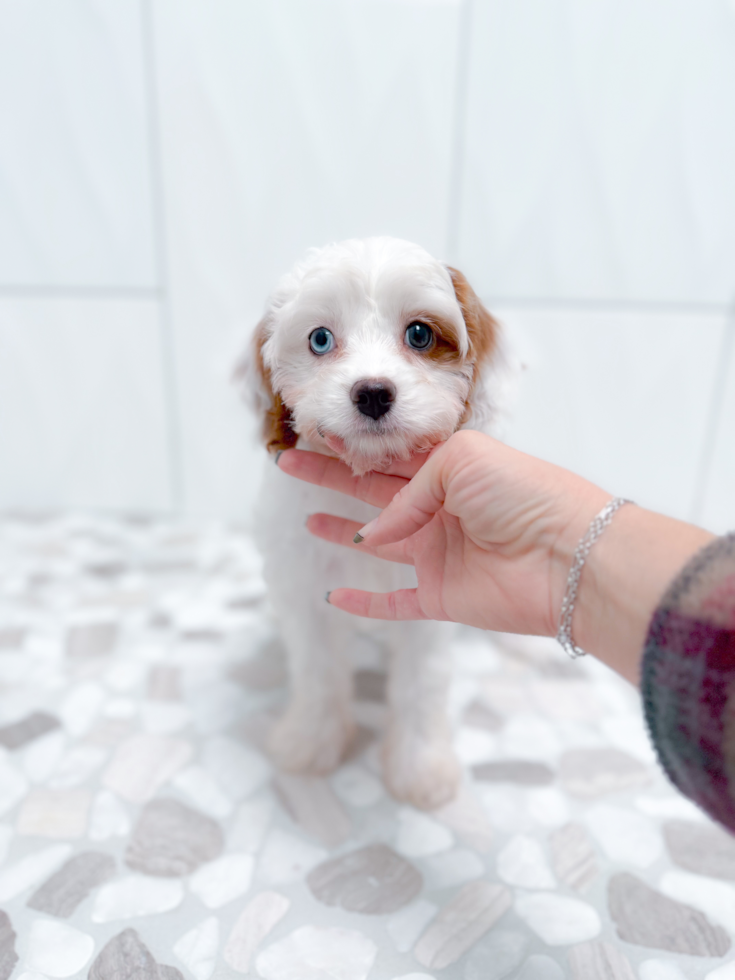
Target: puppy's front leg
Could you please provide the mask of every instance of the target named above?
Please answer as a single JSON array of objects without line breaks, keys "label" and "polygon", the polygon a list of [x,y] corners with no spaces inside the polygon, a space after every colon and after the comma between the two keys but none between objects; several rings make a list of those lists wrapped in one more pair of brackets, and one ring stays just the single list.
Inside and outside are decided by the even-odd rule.
[{"label": "puppy's front leg", "polygon": [[438,623],[411,622],[391,625],[388,639],[391,655],[388,689],[389,723],[383,750],[383,762],[385,781],[396,798],[423,809],[433,809],[451,800],[457,793],[461,770],[452,745],[450,724],[447,712],[448,692],[451,675],[451,664],[448,646],[453,627]]},{"label": "puppy's front leg", "polygon": [[285,712],[272,729],[269,740],[270,754],[279,768],[290,772],[324,774],[336,769],[348,749],[355,731],[350,711],[352,690],[351,670],[345,652],[350,625],[347,615],[327,605],[320,595],[320,603],[285,602],[280,610],[276,604],[283,639],[287,648],[290,680],[290,700]]}]

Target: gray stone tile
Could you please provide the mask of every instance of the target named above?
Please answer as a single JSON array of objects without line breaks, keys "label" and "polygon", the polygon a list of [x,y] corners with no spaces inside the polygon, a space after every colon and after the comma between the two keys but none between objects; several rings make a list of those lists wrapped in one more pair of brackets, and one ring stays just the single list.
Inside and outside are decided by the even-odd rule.
[{"label": "gray stone tile", "polygon": [[93,889],[111,879],[115,873],[115,860],[109,855],[98,852],[82,852],[69,859],[63,866],[32,894],[27,903],[29,908],[60,918],[68,918]]},{"label": "gray stone tile", "polygon": [[218,644],[222,642],[223,638],[223,633],[217,629],[197,628],[185,629],[180,632],[180,637],[184,642],[208,644]]},{"label": "gray stone tile", "polygon": [[78,625],[70,628],[66,637],[66,657],[75,660],[84,660],[109,654],[115,647],[118,636],[118,625],[113,622],[98,622]]},{"label": "gray stone tile", "polygon": [[173,620],[169,614],[161,610],[153,610],[150,615],[148,621],[149,626],[155,630],[167,630],[172,628],[173,624]]},{"label": "gray stone tile", "polygon": [[49,590],[57,581],[53,575],[47,573],[35,572],[28,577],[26,586],[29,599],[29,604],[40,606],[47,597],[48,593],[42,597],[44,590]]},{"label": "gray stone tile", "polygon": [[484,782],[498,782],[511,783],[528,786],[536,786],[547,785],[554,780],[554,772],[543,763],[519,759],[481,763],[472,767],[472,772],[475,778]]},{"label": "gray stone tile", "polygon": [[414,950],[414,955],[421,965],[433,970],[440,970],[453,964],[478,941],[509,908],[512,901],[510,891],[504,886],[484,881],[477,881],[464,886],[449,904],[442,909],[421,937]]},{"label": "gray stone tile", "polygon": [[18,649],[24,641],[27,632],[24,628],[10,627],[0,629],[0,651],[13,650]]},{"label": "gray stone tile", "polygon": [[181,701],[181,668],[172,665],[156,664],[151,667],[148,676],[147,695],[150,700],[165,701]]},{"label": "gray stone tile", "polygon": [[681,820],[674,820],[664,823],[662,830],[671,859],[682,868],[706,876],[735,881],[735,838],[715,825]]},{"label": "gray stone tile", "polygon": [[320,777],[296,776],[281,773],[276,776],[273,783],[276,794],[289,814],[308,834],[330,847],[339,845],[349,838],[352,828],[351,821],[328,782]]},{"label": "gray stone tile", "polygon": [[157,964],[147,947],[143,944],[135,930],[129,928],[109,940],[92,963],[87,980],[160,980]]},{"label": "gray stone tile", "polygon": [[348,911],[366,914],[385,914],[394,912],[411,902],[420,893],[423,883],[422,876],[411,864],[385,844],[374,844],[322,863],[312,870],[307,877],[307,884],[316,898],[328,906],[338,906]]},{"label": "gray stone tile", "polygon": [[610,914],[616,925],[619,938],[632,944],[696,956],[722,957],[730,949],[731,941],[725,930],[719,925],[712,925],[703,913],[658,892],[636,877],[628,873],[622,873],[611,877],[608,886],[608,903]]},{"label": "gray stone tile", "polygon": [[228,673],[230,679],[243,686],[252,690],[265,691],[274,689],[282,686],[286,683],[287,677],[284,652],[280,641],[272,641],[253,658],[239,662],[231,667]]},{"label": "gray stone tile", "polygon": [[207,816],[173,799],[155,799],[145,806],[136,825],[125,855],[125,862],[130,868],[149,875],[164,877],[175,877],[184,875],[193,871],[202,864],[219,856],[222,851],[224,842],[222,830],[216,822]]},{"label": "gray stone tile", "polygon": [[8,980],[13,972],[14,968],[18,961],[18,957],[15,947],[16,934],[8,916],[4,911],[0,910],[0,980]]},{"label": "gray stone tile", "polygon": [[0,745],[12,750],[23,746],[54,729],[60,727],[60,721],[55,717],[45,712],[34,712],[24,718],[12,724],[0,727]]},{"label": "gray stone tile", "polygon": [[93,962],[88,973],[88,980],[185,980],[180,971],[171,966],[159,965],[134,929],[128,928],[111,939],[103,948]]},{"label": "gray stone tile", "polygon": [[558,878],[566,884],[578,891],[582,891],[592,882],[599,872],[595,851],[587,832],[580,824],[569,823],[551,834],[549,839],[553,869]]},{"label": "gray stone tile", "polygon": [[648,783],[652,777],[652,770],[633,757],[615,748],[585,748],[565,752],[560,761],[559,774],[560,780],[567,792],[574,796],[582,798],[593,798],[637,787]]},{"label": "gray stone tile", "polygon": [[568,959],[571,971],[571,980],[636,980],[636,976],[628,959],[619,948],[603,941],[585,943],[572,947],[568,953]]},{"label": "gray stone tile", "polygon": [[243,610],[254,609],[261,605],[263,601],[263,595],[259,594],[244,594],[240,596],[234,596],[226,602],[226,608],[233,610]]},{"label": "gray stone tile", "polygon": [[468,705],[464,710],[462,720],[465,725],[494,732],[498,731],[504,726],[504,720],[501,715],[479,700],[475,700]]},{"label": "gray stone tile", "polygon": [[85,571],[90,575],[104,579],[111,579],[120,577],[128,570],[128,566],[121,561],[111,560],[91,561],[85,565]]},{"label": "gray stone tile", "polygon": [[362,669],[355,672],[354,679],[354,692],[355,700],[382,703],[386,702],[386,692],[387,678],[385,672],[368,669]]}]

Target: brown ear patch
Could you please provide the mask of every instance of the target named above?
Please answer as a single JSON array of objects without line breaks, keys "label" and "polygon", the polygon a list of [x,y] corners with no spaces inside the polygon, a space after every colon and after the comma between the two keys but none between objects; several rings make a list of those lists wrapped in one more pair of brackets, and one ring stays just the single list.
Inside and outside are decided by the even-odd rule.
[{"label": "brown ear patch", "polygon": [[465,410],[459,424],[464,424],[470,414],[473,392],[483,364],[491,358],[497,347],[499,327],[496,321],[483,305],[463,274],[454,268],[447,266],[458,302],[462,312],[469,338],[469,358],[472,363],[473,371],[471,388],[465,404]]},{"label": "brown ear patch", "polygon": [[262,353],[262,348],[267,338],[264,321],[261,321],[256,328],[253,339],[253,352],[255,367],[262,380],[264,388],[270,402],[264,413],[262,434],[267,450],[272,453],[294,447],[298,439],[298,435],[293,428],[290,409],[284,404],[279,393],[274,392],[271,381],[271,373],[264,363]]},{"label": "brown ear patch", "polygon": [[470,345],[470,355],[477,369],[484,360],[491,358],[497,344],[498,324],[483,305],[463,274],[452,267],[447,267],[452,281],[456,297],[460,305],[467,329]]}]

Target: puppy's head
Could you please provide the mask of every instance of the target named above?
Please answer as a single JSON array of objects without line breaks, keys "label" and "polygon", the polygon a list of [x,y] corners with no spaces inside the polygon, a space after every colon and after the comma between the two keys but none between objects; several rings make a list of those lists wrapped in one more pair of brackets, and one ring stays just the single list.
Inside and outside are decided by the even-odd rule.
[{"label": "puppy's head", "polygon": [[492,409],[486,378],[495,356],[499,330],[461,273],[438,262],[418,246],[388,237],[351,240],[314,250],[277,284],[254,336],[249,379],[264,419],[264,440],[271,451],[292,447],[300,435],[315,448],[324,446],[342,458],[358,474],[429,448],[478,416],[484,421]]}]

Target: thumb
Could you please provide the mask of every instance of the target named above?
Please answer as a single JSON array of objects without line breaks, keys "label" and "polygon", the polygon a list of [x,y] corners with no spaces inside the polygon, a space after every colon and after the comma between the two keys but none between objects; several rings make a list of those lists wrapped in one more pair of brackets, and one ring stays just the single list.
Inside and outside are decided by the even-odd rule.
[{"label": "thumb", "polygon": [[445,499],[444,470],[446,455],[443,444],[430,455],[419,471],[397,494],[377,518],[366,525],[355,535],[354,541],[358,544],[364,541],[372,547],[402,540],[412,535],[426,525],[442,507]]}]

